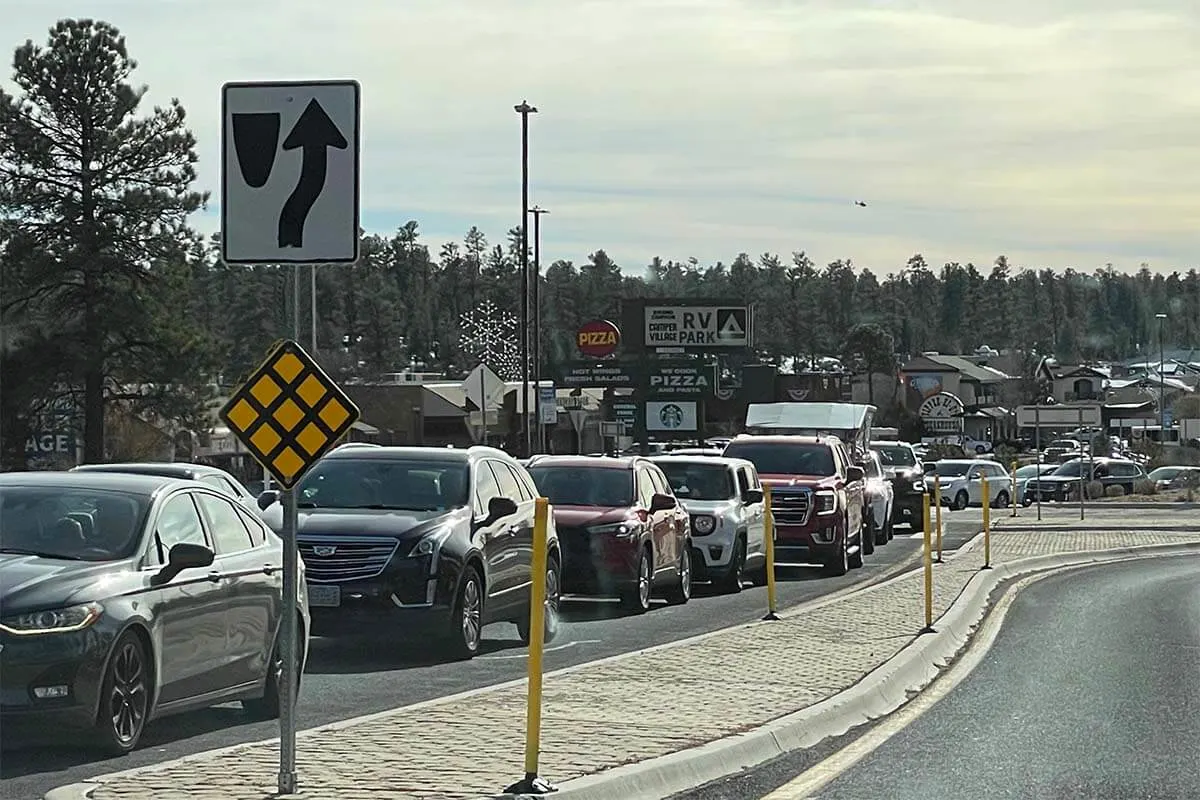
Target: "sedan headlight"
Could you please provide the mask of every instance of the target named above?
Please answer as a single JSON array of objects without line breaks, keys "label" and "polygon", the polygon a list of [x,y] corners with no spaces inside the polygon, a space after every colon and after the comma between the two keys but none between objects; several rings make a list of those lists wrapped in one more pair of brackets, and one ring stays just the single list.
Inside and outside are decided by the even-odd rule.
[{"label": "sedan headlight", "polygon": [[614,535],[620,538],[633,538],[637,533],[637,527],[633,524],[629,522],[616,523],[593,526],[587,529],[589,533],[601,535]]},{"label": "sedan headlight", "polygon": [[692,524],[693,528],[698,535],[707,535],[713,532],[716,527],[716,517],[709,515],[696,515],[692,517]]},{"label": "sedan headlight", "polygon": [[4,618],[0,623],[0,629],[14,635],[31,635],[77,631],[92,625],[103,614],[103,607],[98,603],[89,603],[69,608],[41,611]]},{"label": "sedan headlight", "polygon": [[451,533],[451,527],[442,527],[424,536],[412,549],[407,556],[410,558],[420,557],[431,555],[437,551]]},{"label": "sedan headlight", "polygon": [[837,504],[835,492],[828,490],[816,491],[814,501],[817,514],[828,514],[833,513],[836,509]]}]

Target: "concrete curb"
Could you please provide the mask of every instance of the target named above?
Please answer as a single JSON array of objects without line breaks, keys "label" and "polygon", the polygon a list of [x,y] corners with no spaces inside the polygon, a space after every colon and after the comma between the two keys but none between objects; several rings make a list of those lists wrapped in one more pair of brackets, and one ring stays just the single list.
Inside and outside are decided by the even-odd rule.
[{"label": "concrete curb", "polygon": [[[748,769],[793,750],[804,748],[895,711],[907,702],[910,692],[919,691],[931,683],[966,644],[989,610],[989,598],[996,587],[1008,579],[1036,572],[1146,558],[1200,554],[1200,543],[1140,546],[1029,557],[975,573],[949,608],[935,623],[935,632],[918,636],[907,646],[846,691],[752,731],[640,763],[619,767],[564,783],[555,796],[564,800],[658,800]],[[78,800],[78,795],[52,799],[47,800]]]},{"label": "concrete curb", "polygon": [[998,525],[993,526],[995,531],[1004,532],[1061,532],[1065,531],[1092,532],[1131,532],[1196,533],[1200,527],[1200,523],[1142,524],[1096,524],[1085,520],[1066,523],[1059,521],[1036,523],[1038,522]]}]

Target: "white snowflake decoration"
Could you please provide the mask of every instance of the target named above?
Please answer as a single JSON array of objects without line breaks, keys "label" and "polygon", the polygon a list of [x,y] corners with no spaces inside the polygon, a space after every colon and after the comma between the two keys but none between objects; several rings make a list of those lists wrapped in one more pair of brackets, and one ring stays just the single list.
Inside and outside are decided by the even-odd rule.
[{"label": "white snowflake decoration", "polygon": [[484,363],[504,380],[520,380],[520,352],[518,322],[516,316],[500,308],[490,300],[486,300],[460,316],[460,345],[478,363]]}]

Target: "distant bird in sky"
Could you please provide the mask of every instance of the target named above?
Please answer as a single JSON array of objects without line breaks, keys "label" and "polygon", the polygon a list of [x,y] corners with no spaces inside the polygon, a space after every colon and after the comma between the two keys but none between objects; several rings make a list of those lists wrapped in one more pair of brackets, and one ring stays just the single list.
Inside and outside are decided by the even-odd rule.
[{"label": "distant bird in sky", "polygon": [[863,201],[855,201],[855,205],[861,207],[867,207],[867,203]]}]

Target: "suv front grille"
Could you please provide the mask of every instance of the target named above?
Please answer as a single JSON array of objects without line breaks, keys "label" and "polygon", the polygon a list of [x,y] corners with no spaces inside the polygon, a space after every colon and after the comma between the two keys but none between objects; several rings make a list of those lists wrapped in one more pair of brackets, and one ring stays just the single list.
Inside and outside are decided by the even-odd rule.
[{"label": "suv front grille", "polygon": [[772,505],[772,513],[775,523],[787,525],[802,525],[807,522],[811,508],[811,494],[810,490],[796,491],[783,491],[773,490],[771,495]]},{"label": "suv front grille", "polygon": [[332,536],[328,537],[306,537],[298,543],[299,552],[305,566],[307,581],[315,583],[345,582],[371,579],[382,573],[398,548],[398,541],[389,538]]}]

